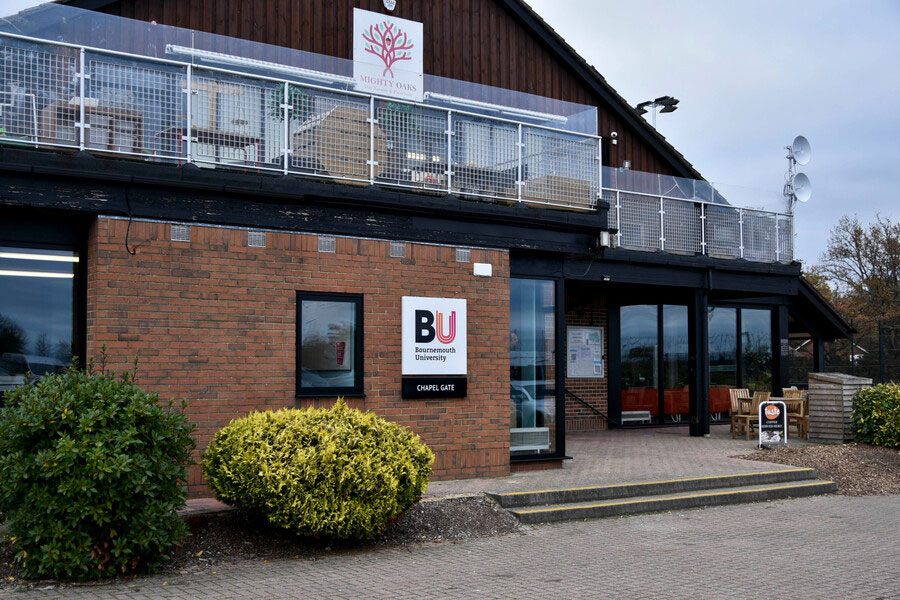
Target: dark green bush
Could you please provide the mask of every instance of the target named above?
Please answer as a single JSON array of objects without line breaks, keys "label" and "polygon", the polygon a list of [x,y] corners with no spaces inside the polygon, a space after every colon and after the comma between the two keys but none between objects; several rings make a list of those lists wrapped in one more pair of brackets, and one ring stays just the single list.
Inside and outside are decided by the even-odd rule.
[{"label": "dark green bush", "polygon": [[878,385],[860,390],[853,399],[852,419],[857,441],[883,446],[895,449],[900,449],[900,384],[894,383],[887,383]]},{"label": "dark green bush", "polygon": [[255,413],[232,422],[217,433],[202,458],[203,474],[219,501],[260,514],[273,524],[300,535],[360,539],[372,538],[382,532],[389,523],[418,501],[427,486],[434,458],[429,448],[407,429],[371,414],[348,408],[341,398],[332,409],[287,409]]},{"label": "dark green bush", "polygon": [[39,382],[19,387],[8,394],[7,406],[0,410],[0,514],[5,515],[8,533],[17,552],[17,559],[26,577],[68,580],[85,580],[151,570],[167,559],[188,531],[176,511],[186,503],[186,469],[194,444],[187,418],[170,403],[164,408],[156,394],[147,394],[135,385],[133,374],[83,372],[70,367],[65,373],[45,376]]}]

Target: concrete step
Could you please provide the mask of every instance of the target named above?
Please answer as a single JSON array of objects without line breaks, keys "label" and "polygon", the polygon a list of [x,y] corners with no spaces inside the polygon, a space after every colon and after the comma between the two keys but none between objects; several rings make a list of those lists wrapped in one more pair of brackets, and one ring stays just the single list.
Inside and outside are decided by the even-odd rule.
[{"label": "concrete step", "polygon": [[811,480],[804,480],[772,485],[752,485],[698,492],[690,491],[664,495],[648,495],[610,501],[587,503],[568,503],[509,509],[523,523],[530,524],[579,519],[598,518],[653,512],[689,509],[710,506],[791,498],[831,493],[837,491],[837,485],[833,481]]},{"label": "concrete step", "polygon": [[597,501],[668,494],[724,488],[730,488],[755,485],[764,485],[816,479],[817,475],[815,469],[803,468],[788,468],[782,469],[735,474],[685,478],[657,481],[534,491],[488,494],[504,508],[510,508]]}]

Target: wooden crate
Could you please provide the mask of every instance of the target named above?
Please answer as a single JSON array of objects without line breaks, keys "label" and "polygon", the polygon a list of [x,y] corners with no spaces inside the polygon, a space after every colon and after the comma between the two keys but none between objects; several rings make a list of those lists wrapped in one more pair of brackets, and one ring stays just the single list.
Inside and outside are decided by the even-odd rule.
[{"label": "wooden crate", "polygon": [[[367,110],[339,105],[327,111],[314,115],[306,121],[293,133],[292,142],[294,160],[299,164],[315,169],[336,177],[369,178],[370,140],[370,126],[367,120],[369,115]],[[374,131],[375,159],[378,163],[375,168],[375,178],[386,169],[387,145],[380,128],[377,124]]]}]

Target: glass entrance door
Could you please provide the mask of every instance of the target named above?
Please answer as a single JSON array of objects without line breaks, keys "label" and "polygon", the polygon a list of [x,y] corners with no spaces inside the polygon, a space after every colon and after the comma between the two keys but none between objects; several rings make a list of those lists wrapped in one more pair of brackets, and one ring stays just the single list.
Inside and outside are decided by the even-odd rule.
[{"label": "glass entrance door", "polygon": [[678,305],[634,305],[620,307],[621,418],[623,425],[676,423],[689,421],[689,336],[687,307]]}]

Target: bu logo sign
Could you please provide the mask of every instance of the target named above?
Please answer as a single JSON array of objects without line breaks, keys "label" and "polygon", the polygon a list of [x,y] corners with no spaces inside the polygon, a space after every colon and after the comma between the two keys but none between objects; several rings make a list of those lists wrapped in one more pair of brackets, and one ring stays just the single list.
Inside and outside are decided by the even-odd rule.
[{"label": "bu logo sign", "polygon": [[456,311],[452,311],[448,320],[446,334],[444,331],[444,322],[445,314],[439,311],[419,310],[415,310],[415,319],[416,323],[415,334],[415,339],[416,343],[430,343],[436,338],[441,344],[450,344],[456,338]]}]

